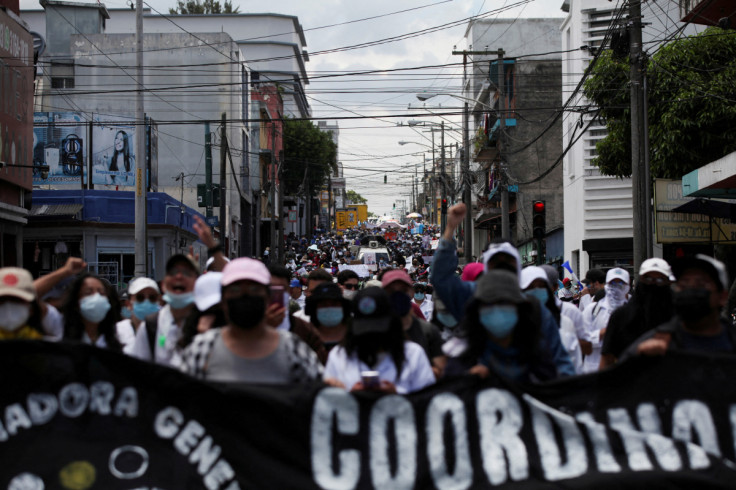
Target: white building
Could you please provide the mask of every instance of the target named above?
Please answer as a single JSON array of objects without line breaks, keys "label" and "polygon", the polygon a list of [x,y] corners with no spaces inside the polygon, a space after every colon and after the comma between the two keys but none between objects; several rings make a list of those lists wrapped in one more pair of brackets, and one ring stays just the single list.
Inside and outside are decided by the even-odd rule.
[{"label": "white building", "polygon": [[[595,120],[563,159],[564,219],[564,256],[580,278],[591,268],[633,267],[633,233],[642,231],[632,229],[632,195],[630,179],[621,179],[601,175],[592,162],[596,155],[595,144],[606,136],[605,124]],[[562,10],[568,14],[561,26],[563,58],[563,105],[571,96],[595,51],[601,44],[614,21],[618,20],[618,25],[625,25],[628,11],[619,17],[617,8],[622,3],[605,0],[564,0]],[[643,45],[646,52],[652,53],[661,41],[675,34],[683,25],[679,20],[678,2],[674,0],[657,0],[642,3]],[[585,128],[593,116],[567,111],[563,119],[563,148],[567,148],[572,140],[580,135],[581,127]],[[588,102],[579,96],[579,91],[570,103],[574,106],[585,106]],[[692,34],[704,28],[688,25],[681,35]],[[594,49],[574,50],[582,46],[587,46]],[[658,251],[655,243],[655,255],[662,255]]]}]

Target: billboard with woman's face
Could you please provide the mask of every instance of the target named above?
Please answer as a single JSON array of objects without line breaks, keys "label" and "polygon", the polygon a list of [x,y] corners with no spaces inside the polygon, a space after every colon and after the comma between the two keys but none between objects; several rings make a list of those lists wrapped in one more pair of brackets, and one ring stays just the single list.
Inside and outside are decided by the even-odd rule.
[{"label": "billboard with woman's face", "polygon": [[[96,122],[93,126],[92,133],[92,185],[98,185],[135,186],[135,152],[134,145],[136,126],[132,124],[132,120],[119,118],[111,118],[105,116],[103,121]],[[104,116],[96,116],[99,120]]]}]

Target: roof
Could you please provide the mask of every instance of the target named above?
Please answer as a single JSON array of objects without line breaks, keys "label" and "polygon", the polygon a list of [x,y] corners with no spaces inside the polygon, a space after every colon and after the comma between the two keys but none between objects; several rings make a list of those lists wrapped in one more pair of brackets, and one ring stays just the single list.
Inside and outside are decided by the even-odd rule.
[{"label": "roof", "polygon": [[33,204],[29,216],[74,216],[82,210],[83,206],[82,204]]}]

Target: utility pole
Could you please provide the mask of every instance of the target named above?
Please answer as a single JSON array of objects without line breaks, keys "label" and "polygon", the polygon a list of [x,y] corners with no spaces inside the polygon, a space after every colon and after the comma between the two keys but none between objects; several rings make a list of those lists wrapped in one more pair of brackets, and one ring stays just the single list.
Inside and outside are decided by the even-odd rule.
[{"label": "utility pole", "polygon": [[275,143],[275,134],[276,130],[275,123],[272,118],[271,123],[271,154],[270,187],[270,192],[271,208],[270,213],[271,217],[270,226],[270,249],[269,260],[273,261],[276,248],[277,248],[276,235],[276,166]]},{"label": "utility pole", "polygon": [[465,217],[464,236],[464,242],[463,247],[465,254],[466,264],[472,262],[473,252],[473,238],[472,195],[470,171],[469,157],[470,151],[469,126],[469,105],[467,100],[464,105],[463,140],[463,157],[461,177],[463,184],[463,200],[467,208]]},{"label": "utility pole", "polygon": [[643,168],[643,147],[642,88],[642,35],[641,0],[631,0],[629,11],[630,64],[631,96],[631,145],[633,232],[633,260],[634,274],[638,273],[641,264],[647,257],[647,241],[652,238],[646,236],[646,215],[649,203],[645,201],[647,194],[646,190],[649,183],[645,179],[646,174]]},{"label": "utility pole", "polygon": [[136,0],[136,80],[138,87],[136,94],[135,121],[140,124],[136,129],[135,141],[136,183],[135,206],[134,212],[135,216],[134,234],[135,246],[135,256],[134,273],[136,277],[147,277],[147,247],[146,232],[147,218],[146,201],[147,193],[146,189],[145,156],[145,144],[144,93],[142,89],[144,85],[143,72],[143,0]]},{"label": "utility pole", "polygon": [[[441,202],[445,202],[447,198],[446,180],[445,157],[444,134],[444,121],[442,121],[441,126]],[[446,226],[447,213],[445,207],[441,207],[441,230],[444,230]]]},{"label": "utility pole", "polygon": [[224,253],[226,257],[230,257],[229,244],[227,237],[227,223],[228,219],[226,211],[226,155],[227,151],[226,114],[224,111],[221,117],[221,133],[220,156],[220,221],[219,223],[221,235],[221,244],[224,249]]},{"label": "utility pole", "polygon": [[500,128],[498,138],[499,168],[499,173],[501,177],[501,197],[502,239],[511,240],[509,217],[509,201],[507,176],[504,168],[503,153],[505,141],[504,141],[506,125],[505,122],[505,95],[504,91],[505,83],[504,53],[503,49],[498,49],[498,85],[499,97],[498,102],[499,106]]},{"label": "utility pole", "polygon": [[210,219],[213,215],[213,203],[212,180],[212,153],[211,140],[210,123],[208,121],[204,123],[205,135],[205,176],[206,180],[205,183],[206,191],[205,195],[206,205],[206,217]]}]

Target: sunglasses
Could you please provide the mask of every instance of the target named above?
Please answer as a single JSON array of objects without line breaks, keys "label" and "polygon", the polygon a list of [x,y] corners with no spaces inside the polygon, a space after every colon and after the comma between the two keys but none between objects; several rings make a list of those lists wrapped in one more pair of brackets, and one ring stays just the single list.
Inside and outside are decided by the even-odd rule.
[{"label": "sunglasses", "polygon": [[344,284],[344,288],[350,290],[358,290],[359,288],[359,284]]},{"label": "sunglasses", "polygon": [[136,302],[141,303],[147,299],[151,302],[154,303],[158,302],[158,295],[156,294],[151,294],[147,295],[140,293],[135,295],[135,298]]}]

